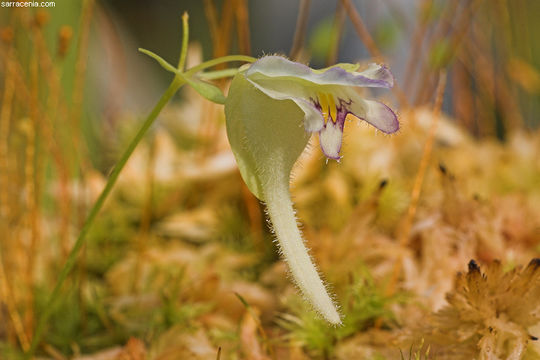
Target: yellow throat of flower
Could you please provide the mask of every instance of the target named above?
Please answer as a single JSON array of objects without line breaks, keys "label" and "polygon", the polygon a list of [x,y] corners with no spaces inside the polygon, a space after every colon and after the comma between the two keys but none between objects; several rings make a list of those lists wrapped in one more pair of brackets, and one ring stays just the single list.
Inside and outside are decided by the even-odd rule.
[{"label": "yellow throat of flower", "polygon": [[331,94],[325,93],[318,93],[318,97],[324,119],[324,124],[327,124],[329,117],[335,124],[337,113],[337,108],[335,103],[334,98]]}]

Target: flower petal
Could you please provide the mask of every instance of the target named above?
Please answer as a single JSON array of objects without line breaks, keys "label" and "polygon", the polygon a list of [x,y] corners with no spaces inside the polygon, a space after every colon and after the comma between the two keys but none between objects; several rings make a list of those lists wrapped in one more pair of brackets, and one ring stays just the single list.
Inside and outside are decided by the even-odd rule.
[{"label": "flower petal", "polygon": [[331,67],[322,72],[318,71],[314,71],[307,66],[299,63],[294,62],[279,56],[268,56],[260,59],[251,65],[246,72],[246,76],[256,82],[260,77],[281,78],[286,78],[293,81],[301,79],[319,85],[334,85],[389,88],[393,86],[393,77],[387,67],[383,65],[372,64],[365,70],[360,72],[352,71],[348,71],[342,66],[337,66]]},{"label": "flower petal", "polygon": [[322,114],[313,104],[306,100],[299,98],[290,97],[303,111],[305,115],[304,120],[304,127],[307,132],[315,132],[319,131],[323,128],[324,124],[324,118]]},{"label": "flower petal", "polygon": [[308,100],[310,96],[306,89],[299,84],[295,84],[290,82],[277,81],[271,81],[273,86],[265,86],[267,82],[256,82],[246,77],[247,80],[258,89],[271,98],[278,100],[292,100],[301,108],[305,115],[304,120],[304,126],[306,131],[311,132],[315,132],[321,130],[324,124],[324,118],[320,111]]},{"label": "flower petal", "polygon": [[326,156],[332,159],[338,160],[342,157],[339,154],[342,145],[343,131],[343,125],[329,121],[328,121],[326,125],[319,133],[320,142],[321,148]]},{"label": "flower petal", "polygon": [[394,83],[394,79],[393,75],[390,71],[386,65],[381,65],[373,63],[370,63],[367,68],[359,72],[355,72],[355,74],[359,74],[367,78],[381,81],[385,82],[390,85],[389,88],[393,87]]},{"label": "flower petal", "polygon": [[393,133],[399,130],[399,122],[397,116],[389,107],[382,103],[377,101],[364,99],[352,89],[351,89],[345,92],[341,92],[338,96],[346,99],[350,99],[350,103],[347,104],[348,112],[357,117],[367,122],[381,131],[388,134]]}]

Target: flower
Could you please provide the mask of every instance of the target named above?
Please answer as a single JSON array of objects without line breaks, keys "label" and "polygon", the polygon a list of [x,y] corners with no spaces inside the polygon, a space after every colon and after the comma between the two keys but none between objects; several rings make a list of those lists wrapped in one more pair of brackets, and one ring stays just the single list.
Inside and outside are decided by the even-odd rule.
[{"label": "flower", "polygon": [[391,88],[393,84],[393,76],[387,67],[383,65],[371,64],[365,70],[358,72],[358,64],[340,64],[321,70],[314,70],[305,65],[291,61],[279,56],[266,56],[253,63],[245,73],[247,80],[266,95],[277,100],[292,100],[304,113],[304,126],[306,131],[319,133],[321,149],[328,158],[339,160],[345,120],[349,113],[363,120],[385,133],[395,133],[399,128],[399,123],[396,115],[389,107],[382,103],[362,98],[354,89],[360,87],[370,87]]},{"label": "flower", "polygon": [[345,119],[348,114],[353,114],[387,133],[398,131],[399,125],[396,115],[386,106],[379,102],[363,99],[352,88],[364,86],[389,88],[393,83],[392,75],[385,66],[372,65],[362,72],[357,72],[358,65],[340,64],[321,70],[313,70],[308,67],[277,56],[267,56],[240,70],[233,78],[225,104],[227,134],[243,180],[254,195],[266,204],[269,216],[282,254],[289,267],[292,277],[304,296],[327,321],[336,325],[341,323],[341,317],[309,255],[297,223],[289,190],[290,170],[306,146],[312,132],[319,132],[321,146],[327,157],[339,160]]}]

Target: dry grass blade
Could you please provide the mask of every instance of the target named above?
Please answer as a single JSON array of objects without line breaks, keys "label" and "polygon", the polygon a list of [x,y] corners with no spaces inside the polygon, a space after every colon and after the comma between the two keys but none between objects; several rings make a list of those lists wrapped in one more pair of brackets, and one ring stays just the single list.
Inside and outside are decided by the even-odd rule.
[{"label": "dry grass blade", "polygon": [[[384,62],[384,58],[364,23],[360,15],[351,0],[340,0],[354,27],[358,35],[370,54],[374,57],[376,62]],[[408,102],[406,96],[397,84],[394,84],[392,90],[398,99],[400,106],[404,108],[408,107]]]},{"label": "dry grass blade", "polygon": [[[448,49],[443,52],[444,56],[442,64],[431,64],[427,56],[424,60],[420,73],[424,75],[420,79],[420,85],[417,89],[416,99],[414,103],[418,106],[428,103],[437,84],[434,79],[439,67],[445,67],[452,58],[453,54],[457,53],[460,47],[466,38],[474,16],[482,3],[483,0],[475,0],[465,4],[457,17],[456,14],[458,8],[459,2],[448,2],[447,7],[438,28],[433,34],[429,43],[429,49],[435,49],[436,45],[441,43],[441,41],[446,41],[448,45]],[[456,22],[453,27],[452,22]]]},{"label": "dry grass blade", "polygon": [[238,49],[240,54],[250,55],[251,53],[250,35],[249,24],[249,15],[247,1],[245,0],[236,0],[235,9],[237,34],[238,40]]},{"label": "dry grass blade", "polygon": [[30,345],[29,340],[24,328],[23,322],[19,313],[18,312],[14,299],[15,299],[14,295],[9,286],[8,280],[5,275],[4,265],[3,258],[3,252],[0,252],[0,299],[7,305],[7,309],[8,315],[11,320],[11,324],[14,329],[17,338],[20,343],[23,350],[27,350]]},{"label": "dry grass blade", "polygon": [[[5,58],[6,66],[2,102],[2,106],[0,110],[0,219],[9,219],[8,193],[9,167],[8,162],[10,122],[15,90],[15,64],[13,58],[14,54],[11,48]],[[6,229],[0,228],[7,237],[9,233]],[[3,222],[6,220],[0,220],[0,226],[8,226]],[[10,241],[6,237],[5,241]]]},{"label": "dry grass blade", "polygon": [[[94,0],[84,0],[79,28],[79,37],[77,43],[77,57],[74,80],[75,79],[72,102],[71,122],[73,121],[75,129],[80,129],[80,119],[82,108],[84,91],[84,87],[86,76],[85,76],[88,58],[88,44],[90,31],[90,27],[93,14],[94,4]],[[77,138],[76,143],[80,142],[79,138]],[[75,131],[75,135],[79,133],[79,131]]]},{"label": "dry grass blade", "polygon": [[376,61],[381,62],[384,60],[382,53],[379,50],[376,44],[364,23],[360,15],[351,0],[340,0],[344,7],[358,35],[363,43],[366,47],[370,54],[374,57]]},{"label": "dry grass blade", "polygon": [[338,2],[336,7],[333,24],[332,33],[332,38],[331,45],[326,61],[327,66],[330,66],[338,61],[338,55],[340,42],[343,32],[345,22],[346,14],[345,9],[342,2]]},{"label": "dry grass blade", "polygon": [[216,7],[213,0],[204,0],[204,8],[206,19],[209,27],[210,37],[214,48],[216,50],[219,39],[219,25]]},{"label": "dry grass blade", "polygon": [[289,54],[290,58],[294,60],[297,60],[303,47],[306,33],[308,19],[311,0],[301,0],[299,4],[299,9],[297,19],[295,32],[292,47]]},{"label": "dry grass blade", "polygon": [[419,16],[421,17],[412,37],[411,42],[411,51],[409,55],[405,72],[404,89],[407,93],[411,90],[413,82],[413,78],[419,57],[421,54],[421,49],[426,32],[428,28],[428,18],[427,14],[430,12],[433,5],[433,0],[422,0],[419,7],[420,12]]}]

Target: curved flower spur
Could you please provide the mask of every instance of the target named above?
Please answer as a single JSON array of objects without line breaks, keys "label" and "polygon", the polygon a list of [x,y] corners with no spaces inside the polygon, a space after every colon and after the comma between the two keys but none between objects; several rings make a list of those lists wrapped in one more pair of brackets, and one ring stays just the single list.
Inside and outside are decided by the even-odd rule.
[{"label": "curved flower spur", "polygon": [[333,324],[341,324],[340,316],[309,256],[297,224],[289,191],[290,173],[295,162],[306,146],[312,132],[319,133],[321,147],[327,158],[339,160],[346,116],[350,114],[367,122],[385,133],[395,133],[399,128],[399,123],[395,114],[390,108],[380,102],[364,99],[355,91],[354,87],[373,87],[392,88],[393,76],[385,66],[372,64],[365,70],[358,72],[358,64],[340,64],[321,70],[314,70],[302,64],[293,62],[279,56],[268,56],[260,59],[238,73],[233,79],[225,105],[227,133],[243,179],[252,193],[266,203],[269,216],[274,228],[281,251],[289,266],[293,278],[305,297],[326,320]]}]

